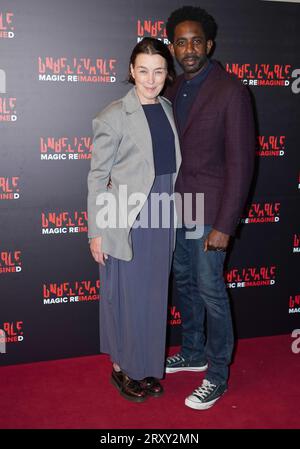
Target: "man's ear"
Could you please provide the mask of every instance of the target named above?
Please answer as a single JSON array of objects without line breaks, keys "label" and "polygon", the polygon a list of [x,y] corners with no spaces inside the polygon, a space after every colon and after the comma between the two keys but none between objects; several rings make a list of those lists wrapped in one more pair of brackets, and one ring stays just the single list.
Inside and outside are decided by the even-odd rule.
[{"label": "man's ear", "polygon": [[173,57],[175,56],[174,46],[171,42],[169,45],[168,43],[168,47]]},{"label": "man's ear", "polygon": [[213,46],[213,41],[211,40],[207,40],[206,47],[206,53],[208,56]]}]

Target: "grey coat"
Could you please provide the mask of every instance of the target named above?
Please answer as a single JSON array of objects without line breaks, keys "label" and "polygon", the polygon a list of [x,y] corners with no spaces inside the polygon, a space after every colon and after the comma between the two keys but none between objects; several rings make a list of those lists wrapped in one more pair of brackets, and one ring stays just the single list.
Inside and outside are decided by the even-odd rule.
[{"label": "grey coat", "polygon": [[[147,197],[153,184],[155,176],[152,144],[150,132],[146,117],[134,87],[122,98],[113,102],[97,115],[93,121],[93,132],[94,136],[91,166],[88,176],[88,238],[102,236],[102,251],[116,258],[127,261],[132,259],[132,245],[130,231],[132,224],[142,208],[144,203],[127,207],[127,217],[130,213],[131,223],[124,227],[112,228],[108,227],[98,228],[96,218],[102,206],[96,203],[98,195],[107,192],[111,193],[116,200],[116,216],[123,207],[119,199],[119,185],[127,185],[127,196],[140,191]],[[173,116],[171,103],[165,97],[158,97],[173,130],[175,138],[176,162],[176,172],[173,176],[174,186],[181,162],[180,146]],[[111,188],[106,187],[111,179]]]}]

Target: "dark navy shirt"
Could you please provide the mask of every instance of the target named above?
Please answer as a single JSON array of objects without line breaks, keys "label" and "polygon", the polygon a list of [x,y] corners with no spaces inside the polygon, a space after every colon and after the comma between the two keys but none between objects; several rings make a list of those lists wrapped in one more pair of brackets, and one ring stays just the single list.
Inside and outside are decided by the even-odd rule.
[{"label": "dark navy shirt", "polygon": [[155,104],[147,104],[142,106],[148,122],[152,140],[153,152],[155,171],[155,176],[159,175],[168,174],[176,172],[175,144],[173,131],[169,121],[160,103]]},{"label": "dark navy shirt", "polygon": [[191,79],[184,80],[178,93],[176,100],[176,113],[179,126],[181,131],[182,131],[186,123],[186,120],[193,103],[198,93],[199,88],[202,83],[207,76],[210,71],[212,67],[212,64],[209,60],[208,64],[198,75]]}]

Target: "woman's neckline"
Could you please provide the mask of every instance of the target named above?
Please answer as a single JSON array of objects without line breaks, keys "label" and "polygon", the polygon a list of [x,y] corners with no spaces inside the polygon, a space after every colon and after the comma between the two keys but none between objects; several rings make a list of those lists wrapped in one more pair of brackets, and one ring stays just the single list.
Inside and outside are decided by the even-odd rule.
[{"label": "woman's neckline", "polygon": [[142,104],[143,107],[147,106],[145,107],[154,106],[160,106],[160,103],[148,103],[146,104]]}]

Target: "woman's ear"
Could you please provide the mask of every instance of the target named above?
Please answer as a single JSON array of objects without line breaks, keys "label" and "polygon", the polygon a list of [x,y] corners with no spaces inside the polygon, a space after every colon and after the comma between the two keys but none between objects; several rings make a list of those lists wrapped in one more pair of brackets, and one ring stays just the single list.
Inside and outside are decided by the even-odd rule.
[{"label": "woman's ear", "polygon": [[134,69],[132,64],[130,64],[130,72],[133,79],[135,78],[134,73]]}]

